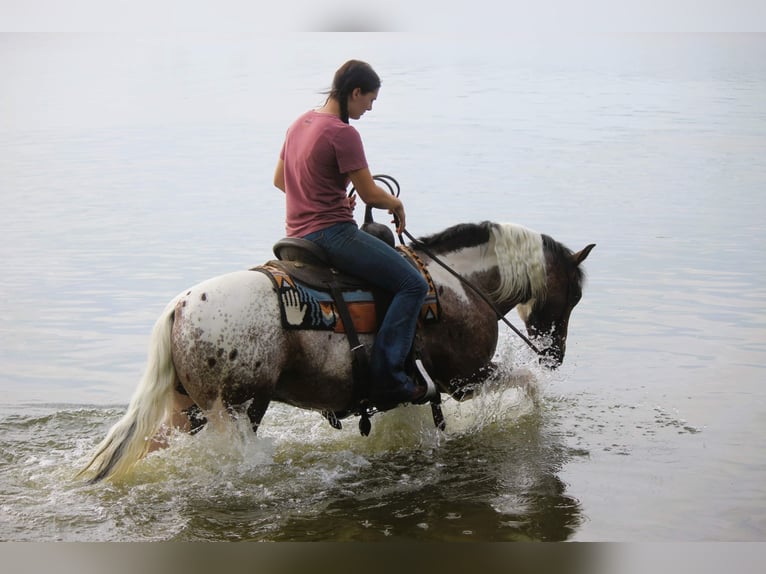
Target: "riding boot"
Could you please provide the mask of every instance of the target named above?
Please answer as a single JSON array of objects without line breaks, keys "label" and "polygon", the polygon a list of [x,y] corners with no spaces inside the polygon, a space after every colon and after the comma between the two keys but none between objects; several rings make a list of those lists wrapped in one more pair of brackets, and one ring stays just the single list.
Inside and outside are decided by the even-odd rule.
[{"label": "riding boot", "polygon": [[414,362],[415,367],[412,376],[408,376],[404,384],[373,385],[370,394],[370,401],[380,410],[388,410],[402,404],[408,403],[417,404],[425,404],[439,397],[439,391],[419,359]]}]

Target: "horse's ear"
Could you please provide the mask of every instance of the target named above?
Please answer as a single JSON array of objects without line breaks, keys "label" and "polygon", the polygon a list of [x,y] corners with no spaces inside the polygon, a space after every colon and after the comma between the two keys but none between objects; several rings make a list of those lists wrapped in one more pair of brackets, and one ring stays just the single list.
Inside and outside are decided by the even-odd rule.
[{"label": "horse's ear", "polygon": [[573,254],[573,259],[578,266],[585,260],[591,251],[597,244],[590,244],[577,253]]}]

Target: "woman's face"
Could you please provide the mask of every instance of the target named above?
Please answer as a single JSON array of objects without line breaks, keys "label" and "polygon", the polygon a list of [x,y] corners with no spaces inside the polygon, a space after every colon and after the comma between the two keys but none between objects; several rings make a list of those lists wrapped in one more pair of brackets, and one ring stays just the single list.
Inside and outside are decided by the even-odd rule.
[{"label": "woman's face", "polygon": [[349,119],[359,120],[366,111],[372,110],[373,104],[377,97],[379,90],[363,93],[360,88],[355,88],[349,97],[348,104]]}]

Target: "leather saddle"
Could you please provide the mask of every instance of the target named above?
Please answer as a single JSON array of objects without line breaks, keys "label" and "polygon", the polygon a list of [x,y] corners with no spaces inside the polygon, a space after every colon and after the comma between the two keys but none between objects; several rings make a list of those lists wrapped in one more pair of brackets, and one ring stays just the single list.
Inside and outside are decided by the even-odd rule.
[{"label": "leather saddle", "polygon": [[333,285],[343,291],[369,289],[369,285],[361,279],[352,275],[340,271],[332,267],[323,249],[311,241],[300,238],[287,237],[278,241],[273,247],[273,252],[279,261],[278,265],[298,281],[310,287],[318,289],[325,289],[329,285]]}]

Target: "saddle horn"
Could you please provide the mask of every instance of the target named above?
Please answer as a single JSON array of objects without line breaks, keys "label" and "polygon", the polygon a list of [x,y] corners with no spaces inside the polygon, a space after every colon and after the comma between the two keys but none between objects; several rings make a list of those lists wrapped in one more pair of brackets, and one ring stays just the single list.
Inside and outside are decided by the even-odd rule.
[{"label": "saddle horn", "polygon": [[364,222],[360,229],[366,232],[389,244],[391,247],[395,247],[395,238],[391,229],[384,224],[375,222],[372,213],[372,208],[370,205],[366,205]]}]

